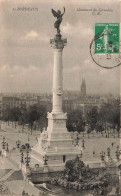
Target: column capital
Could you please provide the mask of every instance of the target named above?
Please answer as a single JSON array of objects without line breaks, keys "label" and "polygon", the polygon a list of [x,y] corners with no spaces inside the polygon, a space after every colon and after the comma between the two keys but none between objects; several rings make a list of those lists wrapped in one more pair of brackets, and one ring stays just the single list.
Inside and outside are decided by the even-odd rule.
[{"label": "column capital", "polygon": [[66,39],[61,38],[61,34],[57,34],[54,39],[50,39],[50,43],[53,48],[56,49],[61,49],[61,51],[64,47],[65,46],[67,45],[67,39],[65,38]]}]

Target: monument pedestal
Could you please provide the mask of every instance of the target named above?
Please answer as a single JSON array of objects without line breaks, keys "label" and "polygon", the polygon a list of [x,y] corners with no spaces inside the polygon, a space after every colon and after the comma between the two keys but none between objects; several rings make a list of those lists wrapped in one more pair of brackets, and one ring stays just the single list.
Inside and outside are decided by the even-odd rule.
[{"label": "monument pedestal", "polygon": [[39,139],[38,137],[38,142],[34,147],[32,150],[32,157],[43,164],[43,157],[46,155],[48,159],[47,161],[50,171],[51,169],[57,171],[64,170],[65,162],[74,158],[78,155],[78,157],[81,153],[81,149],[77,146],[72,145],[72,141],[71,134],[67,131],[66,124],[67,115],[63,113],[58,113],[56,114],[52,112],[53,113],[48,113],[48,125],[47,132],[45,129],[41,134]]}]

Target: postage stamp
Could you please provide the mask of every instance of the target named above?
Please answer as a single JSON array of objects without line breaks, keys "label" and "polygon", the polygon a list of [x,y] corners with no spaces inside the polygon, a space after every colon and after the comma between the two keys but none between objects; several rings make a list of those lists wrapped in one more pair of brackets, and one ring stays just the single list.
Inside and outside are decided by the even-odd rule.
[{"label": "postage stamp", "polygon": [[106,54],[104,53],[113,54],[118,54],[120,51],[120,33],[119,29],[120,29],[119,23],[95,23],[95,54]]},{"label": "postage stamp", "polygon": [[111,69],[115,67],[117,67],[121,65],[121,50],[120,31],[120,24],[118,23],[95,23],[94,26],[94,37],[91,42],[90,45],[90,54],[93,61],[99,66],[103,68]]}]

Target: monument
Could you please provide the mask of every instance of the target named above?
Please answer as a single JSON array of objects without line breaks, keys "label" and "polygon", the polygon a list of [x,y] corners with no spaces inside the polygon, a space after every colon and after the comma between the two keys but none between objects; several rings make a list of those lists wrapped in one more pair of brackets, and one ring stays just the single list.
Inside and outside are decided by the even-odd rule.
[{"label": "monument", "polygon": [[55,171],[60,171],[64,169],[65,162],[74,158],[78,155],[78,157],[81,153],[81,149],[77,146],[74,146],[72,140],[71,135],[68,131],[66,127],[67,114],[62,111],[62,105],[63,83],[63,69],[62,54],[64,47],[67,43],[67,39],[63,39],[61,34],[60,33],[60,25],[62,21],[62,16],[63,16],[65,12],[65,7],[64,10],[63,15],[59,9],[56,13],[56,11],[52,9],[53,16],[58,18],[57,19],[53,26],[57,29],[57,33],[54,38],[50,40],[50,43],[54,50],[54,57],[53,78],[53,90],[52,88],[53,95],[53,99],[52,112],[48,114],[48,125],[47,130],[44,129],[40,136],[37,143],[33,148],[33,152],[31,156],[35,159],[43,164],[43,160],[45,160],[45,155],[47,160],[46,163],[46,167],[51,170],[51,169]]}]

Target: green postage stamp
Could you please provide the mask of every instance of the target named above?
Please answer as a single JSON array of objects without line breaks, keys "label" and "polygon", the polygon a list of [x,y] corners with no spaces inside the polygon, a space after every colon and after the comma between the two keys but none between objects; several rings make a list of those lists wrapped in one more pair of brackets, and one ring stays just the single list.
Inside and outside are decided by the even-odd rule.
[{"label": "green postage stamp", "polygon": [[116,54],[120,52],[120,35],[119,28],[120,30],[119,23],[95,23],[95,53],[100,54],[104,54],[106,53],[110,54],[108,53]]}]

